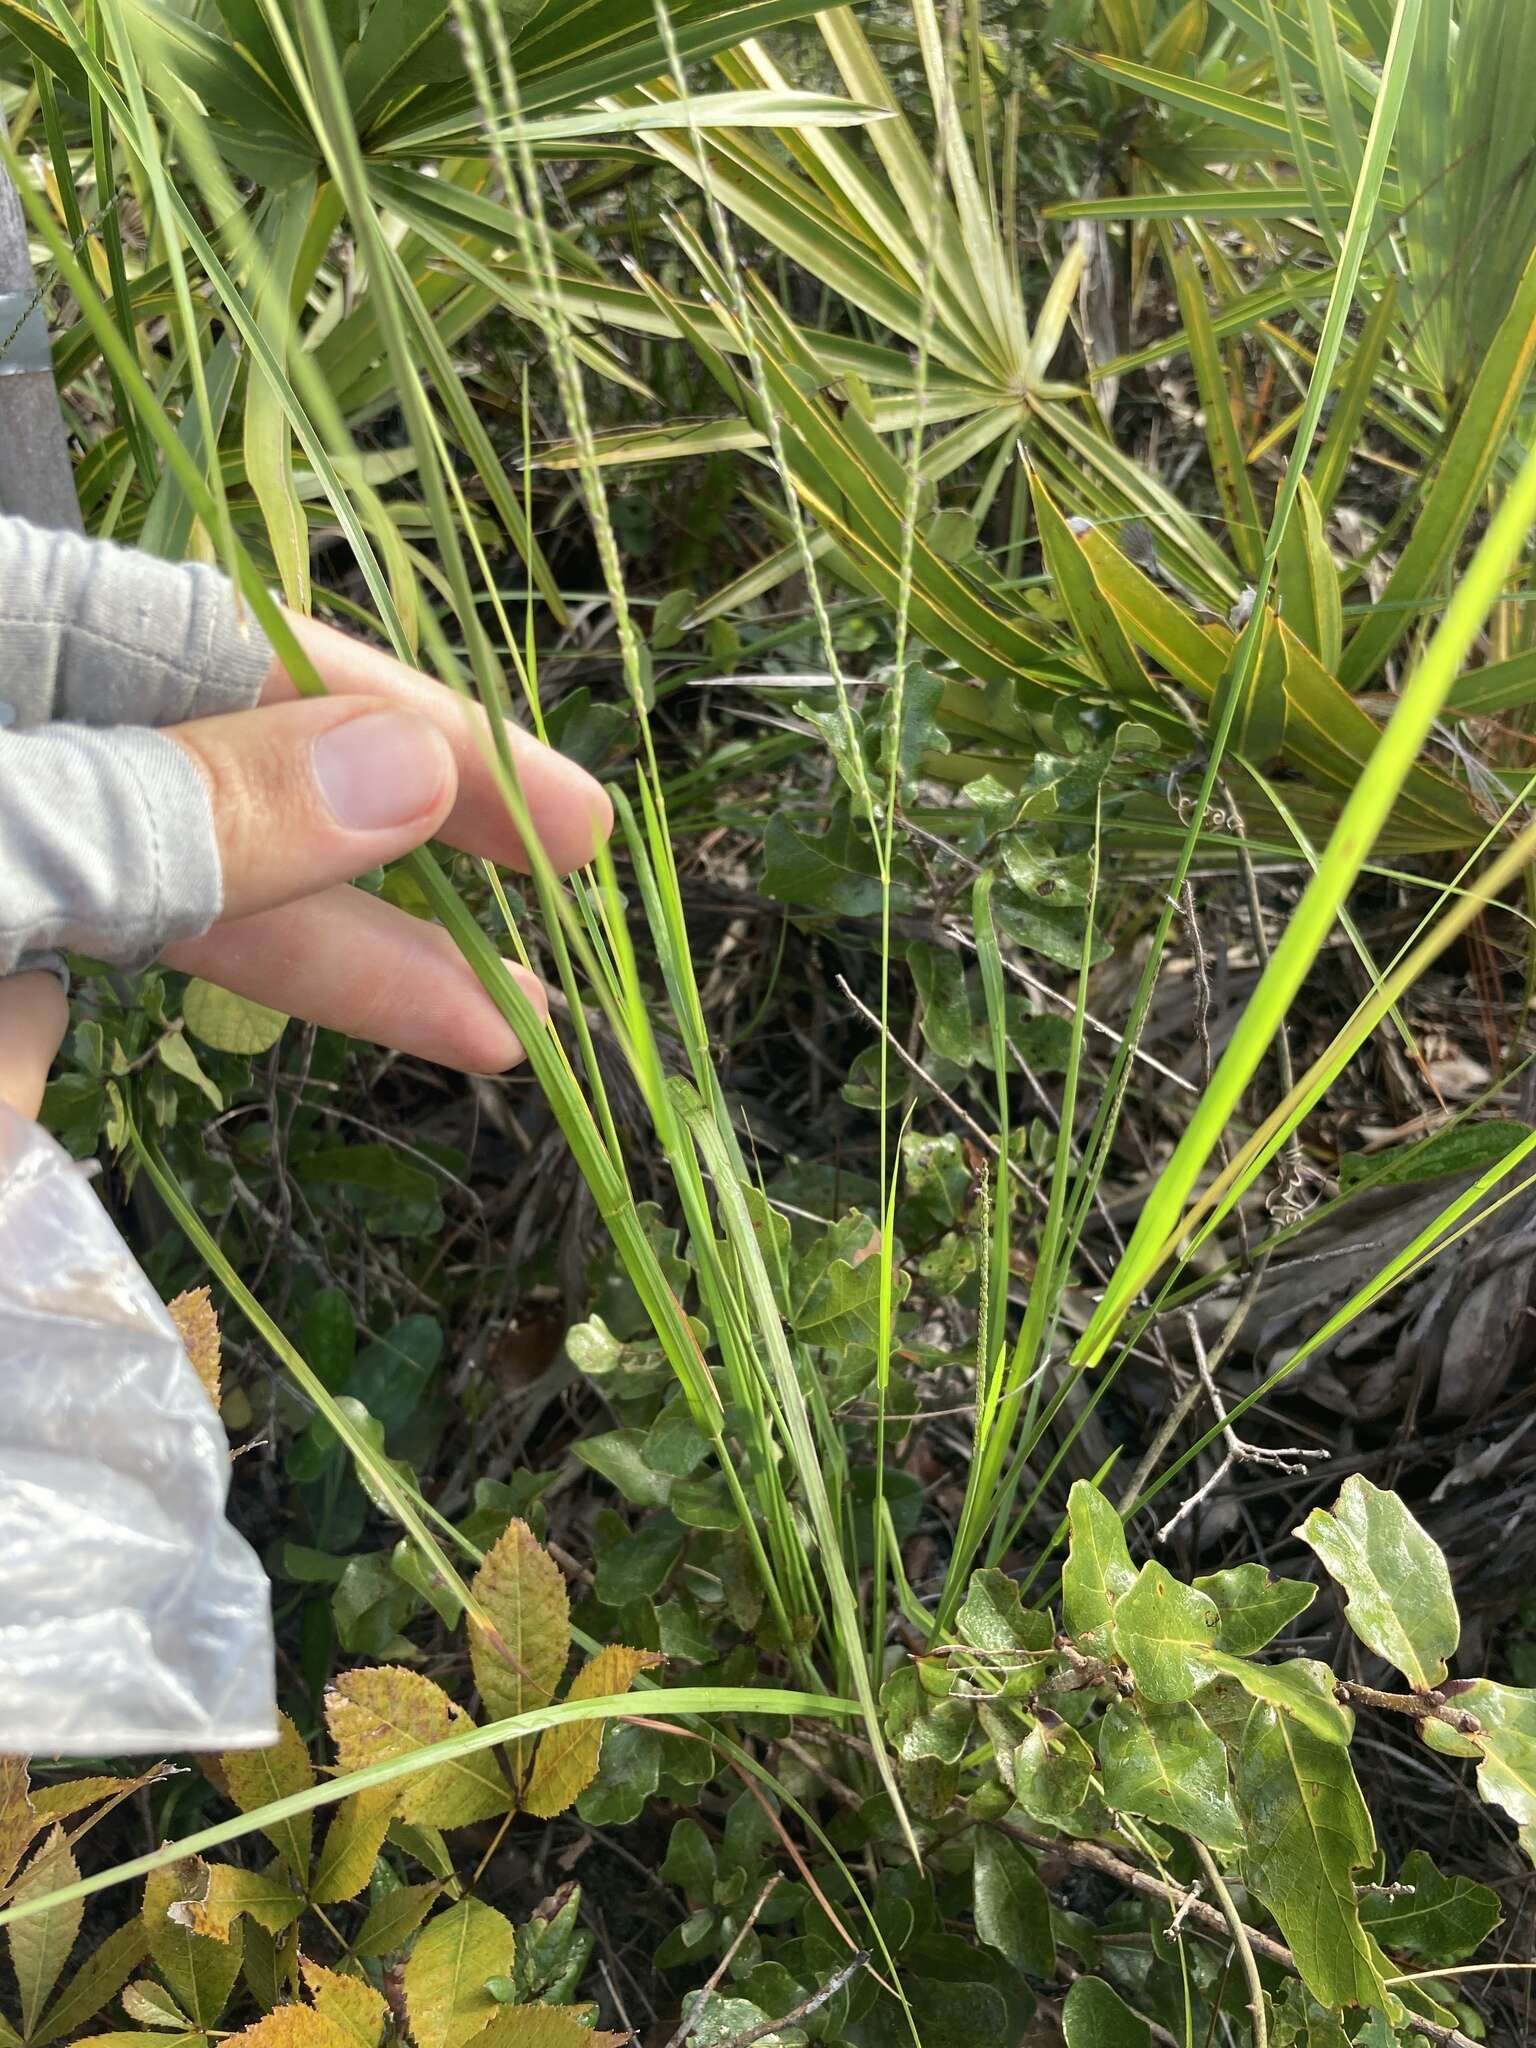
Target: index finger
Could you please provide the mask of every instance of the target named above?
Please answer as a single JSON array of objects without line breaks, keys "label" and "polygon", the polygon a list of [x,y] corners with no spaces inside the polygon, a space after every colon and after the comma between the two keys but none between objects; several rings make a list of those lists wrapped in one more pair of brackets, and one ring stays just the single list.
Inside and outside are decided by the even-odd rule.
[{"label": "index finger", "polygon": [[[430,719],[444,734],[456,757],[459,795],[441,836],[462,850],[527,870],[530,863],[488,763],[490,736],[485,713],[439,683],[356,638],[301,615],[287,613],[287,621],[332,693],[387,698]],[[508,722],[508,739],[535,830],[547,856],[558,871],[567,872],[586,863],[612,830],[611,802],[593,776]],[[275,657],[262,688],[262,704],[289,702],[300,694],[280,659]]]}]

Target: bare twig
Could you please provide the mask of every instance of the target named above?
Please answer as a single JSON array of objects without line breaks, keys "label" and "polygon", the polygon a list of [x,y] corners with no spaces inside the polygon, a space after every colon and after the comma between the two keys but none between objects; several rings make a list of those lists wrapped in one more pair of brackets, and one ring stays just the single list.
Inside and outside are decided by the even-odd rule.
[{"label": "bare twig", "polygon": [[1194,1314],[1186,1311],[1185,1318],[1194,1350],[1199,1379],[1221,1426],[1228,1452],[1208,1479],[1183,1503],[1158,1532],[1158,1542],[1166,1543],[1180,1524],[1219,1486],[1235,1465],[1246,1464],[1264,1465],[1290,1475],[1306,1474],[1311,1459],[1326,1459],[1331,1453],[1320,1447],[1298,1447],[1272,1448],[1256,1445],[1238,1436],[1229,1421],[1226,1404],[1218,1386]]},{"label": "bare twig", "polygon": [[1203,1880],[1196,1880],[1175,1912],[1167,1930],[1167,1939],[1173,1940],[1178,1937],[1185,1919],[1193,1905],[1197,1903]]},{"label": "bare twig", "polygon": [[[1053,988],[1004,956],[1001,961],[1004,971],[1032,991],[1075,1015],[1077,1006],[1072,998]],[[1179,1090],[1190,1094],[1199,1094],[1198,1086],[1186,1077],[1136,1046],[1132,1048],[1133,1057],[1150,1067]],[[1084,1010],[1084,1025],[1119,1046],[1125,1043],[1124,1035]],[[976,951],[975,940],[959,924],[945,924],[944,933],[951,943],[967,950]]]},{"label": "bare twig", "polygon": [[846,1962],[812,1995],[788,2012],[735,2035],[717,2044],[717,2048],[749,2048],[781,2029],[792,2026],[809,2017],[831,2000],[870,1959],[870,1951],[859,1951]]},{"label": "bare twig", "polygon": [[[1125,1515],[1138,1500],[1166,1450],[1194,1406],[1202,1390],[1202,1381],[1197,1377],[1190,1382],[1156,1432],[1118,1504],[1120,1514]],[[1260,1250],[1246,1278],[1242,1293],[1210,1351],[1207,1362],[1212,1373],[1216,1370],[1241,1332],[1257,1298],[1271,1253],[1266,1247]]]},{"label": "bare twig", "polygon": [[[1195,1891],[1142,1870],[1095,1844],[1064,1837],[1045,1837],[1005,1818],[992,1824],[1011,1836],[1035,1848],[1102,1873],[1134,1893],[1166,1905],[1172,1902],[1176,1914],[1230,1941],[1233,1932],[1225,1913],[1198,1897]],[[1458,2029],[1409,2013],[1398,2024],[1445,2048],[1476,2048],[1469,2038]],[[1244,1923],[1244,1932],[1252,1952],[1299,1978],[1301,1974],[1293,1954],[1283,1943]]]},{"label": "bare twig", "polygon": [[1454,1704],[1453,1688],[1449,1690],[1433,1689],[1425,1694],[1388,1692],[1353,1681],[1335,1679],[1334,1693],[1342,1702],[1400,1714],[1415,1720],[1438,1719],[1459,1733],[1470,1736],[1482,1732],[1482,1725],[1474,1714]]}]

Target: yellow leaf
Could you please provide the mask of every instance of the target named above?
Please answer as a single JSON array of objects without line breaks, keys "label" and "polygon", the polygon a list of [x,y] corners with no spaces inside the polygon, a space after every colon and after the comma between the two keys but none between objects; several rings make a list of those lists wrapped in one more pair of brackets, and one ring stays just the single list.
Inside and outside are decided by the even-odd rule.
[{"label": "yellow leaf", "polygon": [[143,1915],[151,1955],[165,1983],[195,2026],[206,2030],[216,2025],[240,1971],[242,1948],[240,1929],[235,1926],[227,1943],[200,1935],[170,1918],[170,1908],[196,1898],[203,1880],[195,1859],[188,1859],[150,1874],[146,1880]]},{"label": "yellow leaf", "polygon": [[509,1975],[513,1966],[514,1936],[511,1924],[500,1913],[476,1900],[468,1900],[431,1920],[419,1936],[403,1972],[406,2004],[416,2048],[460,2048],[501,2010],[485,1984],[492,1977]]},{"label": "yellow leaf", "polygon": [[355,2048],[355,2041],[336,2021],[307,2006],[292,2004],[279,2007],[251,2026],[225,2038],[224,2048]]},{"label": "yellow leaf", "polygon": [[369,1882],[397,1803],[400,1788],[393,1784],[363,1790],[343,1800],[330,1824],[317,1863],[312,1895],[316,1904],[338,1903],[356,1897]]},{"label": "yellow leaf", "polygon": [[374,1902],[353,1941],[354,1954],[366,1957],[385,1957],[402,1948],[438,1899],[442,1888],[437,1881],[399,1886]]},{"label": "yellow leaf", "polygon": [[475,2038],[475,2048],[624,2048],[631,2035],[591,2030],[584,2026],[570,2007],[536,2006],[505,2008]]},{"label": "yellow leaf", "polygon": [[[23,2034],[30,2036],[79,1933],[84,1901],[76,1900],[15,1923],[8,1931],[11,1958],[20,1996]],[[15,1888],[14,1903],[35,1899],[78,1880],[80,1872],[61,1828],[55,1827],[31,1860]]]},{"label": "yellow leaf", "polygon": [[303,1909],[303,1897],[295,1891],[280,1857],[260,1873],[229,1864],[204,1865],[201,1891],[168,1907],[169,1918],[178,1925],[226,1944],[231,1940],[234,1922],[246,1913],[273,1934],[292,1923]]},{"label": "yellow leaf", "polygon": [[[139,1790],[159,1782],[170,1773],[167,1766],[159,1764],[137,1777],[93,1776],[33,1788],[32,1802],[40,1822],[58,1822],[69,1819],[87,1807],[109,1800],[115,1805]],[[73,1832],[72,1840],[78,1840],[83,1828]],[[89,1825],[104,1816],[97,1814]]]},{"label": "yellow leaf", "polygon": [[472,1623],[470,1645],[476,1683],[488,1717],[500,1720],[547,1704],[554,1698],[565,1670],[571,1643],[569,1603],[564,1575],[522,1520],[513,1519],[475,1575],[472,1590],[494,1626],[494,1634]]},{"label": "yellow leaf", "polygon": [[11,1755],[0,1755],[0,1890],[8,1885],[26,1847],[36,1830],[37,1820],[30,1796],[27,1764],[24,1758]]},{"label": "yellow leaf", "polygon": [[221,1339],[218,1319],[207,1285],[183,1292],[168,1303],[168,1312],[177,1329],[189,1359],[212,1403],[217,1408],[220,1396]]},{"label": "yellow leaf", "polygon": [[42,2025],[29,2036],[29,2048],[44,2048],[62,2038],[76,2039],[79,2029],[118,1993],[146,1952],[147,1942],[141,1919],[135,1918],[113,1932],[85,1959],[68,1984],[47,2009]]},{"label": "yellow leaf", "polygon": [[[384,1666],[341,1673],[325,1696],[327,1722],[344,1771],[400,1756],[473,1727],[470,1717],[425,1675],[400,1667]],[[478,1753],[438,1767],[395,1785],[396,1811],[408,1821],[441,1827],[456,1827],[506,1811],[512,1797],[504,1777],[490,1753]]]},{"label": "yellow leaf", "polygon": [[[566,1723],[548,1730],[541,1739],[534,1766],[521,1802],[523,1810],[539,1818],[550,1818],[568,1808],[597,1774],[605,1722]],[[652,1652],[615,1644],[599,1651],[576,1677],[566,1698],[571,1701],[591,1699],[628,1692],[637,1673],[662,1661]]]},{"label": "yellow leaf", "polygon": [[[293,1722],[280,1712],[278,1743],[262,1749],[225,1752],[218,1761],[230,1797],[242,1812],[252,1812],[271,1802],[308,1789],[314,1784],[314,1772],[307,1749]],[[263,1829],[300,1885],[307,1881],[313,1834],[313,1816],[306,1812]]]},{"label": "yellow leaf", "polygon": [[206,2036],[196,2032],[184,2032],[176,2034],[158,2033],[148,2037],[140,2030],[130,2030],[79,2038],[71,2048],[144,2048],[146,2038],[152,2039],[156,2048],[207,2048]]},{"label": "yellow leaf", "polygon": [[361,1978],[343,1975],[306,1960],[301,1965],[304,1979],[317,2012],[340,2027],[359,2048],[377,2048],[388,2010],[385,1999]]}]

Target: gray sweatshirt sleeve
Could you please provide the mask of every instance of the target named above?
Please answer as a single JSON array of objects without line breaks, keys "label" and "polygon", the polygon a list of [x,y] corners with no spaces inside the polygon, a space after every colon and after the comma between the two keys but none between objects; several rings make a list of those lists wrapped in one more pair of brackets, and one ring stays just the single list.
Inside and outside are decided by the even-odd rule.
[{"label": "gray sweatshirt sleeve", "polygon": [[18,728],[63,721],[101,726],[127,724],[157,726],[247,707],[255,702],[272,656],[267,641],[248,613],[242,618],[232,587],[221,573],[200,564],[175,564],[108,543],[35,528],[20,519],[0,517],[0,701],[10,704]]},{"label": "gray sweatshirt sleeve", "polygon": [[140,968],[169,943],[202,934],[222,912],[223,886],[213,817],[207,789],[188,752],[152,727],[253,706],[270,663],[271,649],[253,621],[243,618],[227,579],[202,566],[170,564],[136,552],[0,517],[0,975],[37,967],[59,968],[58,953],[74,950],[122,967]]}]

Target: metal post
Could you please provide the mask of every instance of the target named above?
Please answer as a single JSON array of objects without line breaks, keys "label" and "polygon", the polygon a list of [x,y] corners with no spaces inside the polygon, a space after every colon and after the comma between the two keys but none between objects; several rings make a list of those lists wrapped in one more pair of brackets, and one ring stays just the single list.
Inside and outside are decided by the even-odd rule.
[{"label": "metal post", "polygon": [[19,514],[38,526],[79,531],[82,525],[51,362],[46,317],[31,264],[23,212],[6,170],[0,165],[0,513]]}]

